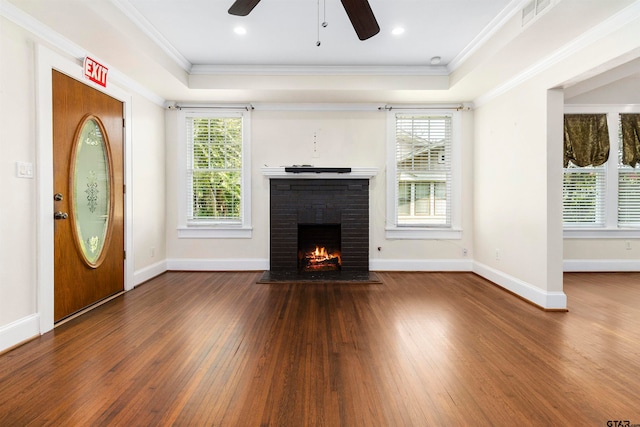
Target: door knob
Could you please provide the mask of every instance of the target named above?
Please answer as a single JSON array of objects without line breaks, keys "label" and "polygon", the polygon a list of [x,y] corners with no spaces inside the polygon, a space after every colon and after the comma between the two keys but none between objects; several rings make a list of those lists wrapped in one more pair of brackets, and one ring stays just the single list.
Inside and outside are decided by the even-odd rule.
[{"label": "door knob", "polygon": [[54,219],[59,220],[63,220],[68,218],[68,214],[65,212],[58,211],[54,213]]},{"label": "door knob", "polygon": [[56,193],[54,196],[54,200],[57,201],[62,201],[63,199],[63,195],[60,193]]}]

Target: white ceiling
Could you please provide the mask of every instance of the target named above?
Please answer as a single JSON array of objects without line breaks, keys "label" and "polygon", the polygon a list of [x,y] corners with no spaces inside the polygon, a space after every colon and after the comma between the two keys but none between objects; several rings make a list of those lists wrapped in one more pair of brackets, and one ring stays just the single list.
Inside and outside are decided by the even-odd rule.
[{"label": "white ceiling", "polygon": [[[193,65],[344,66],[429,66],[432,57],[438,56],[442,58],[441,66],[449,63],[471,46],[483,32],[493,28],[505,14],[521,9],[522,0],[368,0],[381,28],[380,33],[365,41],[358,40],[340,0],[262,0],[247,17],[230,16],[227,12],[234,0],[113,0],[135,22],[167,47]],[[399,25],[406,31],[397,37],[390,32]],[[248,32],[244,35],[236,35],[233,29],[241,25]],[[320,24],[324,20],[329,24],[324,29]]]},{"label": "white ceiling", "polygon": [[[318,13],[318,0],[262,0],[248,17],[236,17],[226,13],[234,0],[0,0],[0,11],[78,59],[88,55],[109,66],[115,79],[158,102],[300,103],[404,103],[471,102],[520,75],[526,74],[568,46],[580,46],[579,40],[594,30],[602,33],[601,25],[617,14],[637,13],[637,0],[537,0],[548,5],[532,22],[522,25],[522,9],[533,0],[368,0],[381,28],[381,32],[365,42],[358,39],[339,0],[320,0],[320,17]],[[569,86],[638,57],[636,51],[563,84]],[[593,83],[610,84],[596,79],[573,89],[572,96],[578,96],[595,88]],[[627,78],[639,72],[637,67],[615,75],[616,79]],[[328,27],[320,29],[321,46],[317,46],[319,18],[328,22]],[[236,25],[245,26],[247,34],[240,37],[232,31]],[[390,31],[398,25],[405,27],[405,33],[396,37]],[[440,65],[430,65],[430,59],[436,55],[442,58]]]}]

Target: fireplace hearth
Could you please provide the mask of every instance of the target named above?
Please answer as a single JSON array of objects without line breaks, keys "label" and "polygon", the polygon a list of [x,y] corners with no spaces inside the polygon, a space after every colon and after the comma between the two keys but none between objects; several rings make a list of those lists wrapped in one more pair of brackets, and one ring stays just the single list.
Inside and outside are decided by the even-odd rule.
[{"label": "fireplace hearth", "polygon": [[369,180],[357,178],[321,179],[292,178],[292,179],[270,179],[270,270],[263,275],[258,283],[291,282],[339,282],[380,283],[374,273],[369,272]]}]

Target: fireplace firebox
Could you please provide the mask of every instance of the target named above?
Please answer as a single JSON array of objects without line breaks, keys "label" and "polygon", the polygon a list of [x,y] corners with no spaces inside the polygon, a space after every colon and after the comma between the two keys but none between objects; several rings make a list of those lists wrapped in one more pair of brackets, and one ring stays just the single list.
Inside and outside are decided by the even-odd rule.
[{"label": "fireplace firebox", "polygon": [[376,282],[369,273],[369,180],[357,178],[351,179],[311,179],[303,178],[281,179],[270,179],[270,270],[265,273],[261,282],[283,281],[336,280]]},{"label": "fireplace firebox", "polygon": [[298,271],[304,273],[309,272],[332,271],[340,271],[342,262],[341,259],[341,224],[322,224],[318,225],[312,224],[298,224]]}]

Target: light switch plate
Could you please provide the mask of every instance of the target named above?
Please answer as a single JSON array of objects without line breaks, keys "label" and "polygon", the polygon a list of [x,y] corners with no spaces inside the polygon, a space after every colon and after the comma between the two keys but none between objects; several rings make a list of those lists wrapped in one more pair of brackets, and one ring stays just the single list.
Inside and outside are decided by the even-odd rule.
[{"label": "light switch plate", "polygon": [[16,163],[16,171],[17,177],[22,178],[33,178],[33,164],[30,162],[23,162],[19,161],[17,162]]}]

